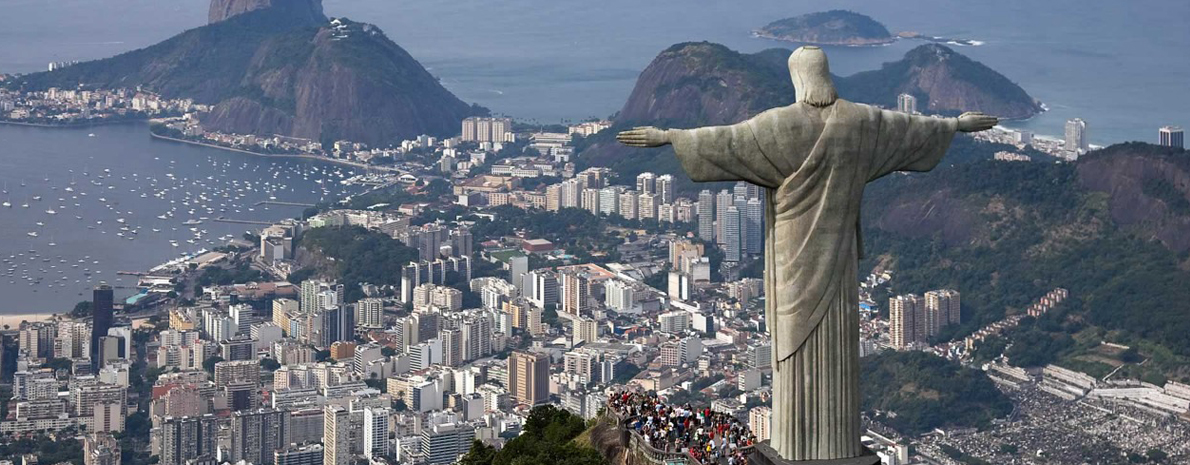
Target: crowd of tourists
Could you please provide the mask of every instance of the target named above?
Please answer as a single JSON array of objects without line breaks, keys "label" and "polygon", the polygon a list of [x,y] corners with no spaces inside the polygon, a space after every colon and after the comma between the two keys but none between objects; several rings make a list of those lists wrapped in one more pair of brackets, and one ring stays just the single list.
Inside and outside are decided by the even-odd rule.
[{"label": "crowd of tourists", "polygon": [[691,405],[673,406],[664,404],[654,395],[617,390],[609,393],[607,406],[623,418],[628,419],[627,426],[640,435],[650,447],[667,452],[685,452],[700,463],[709,464],[748,465],[747,455],[743,448],[755,444],[755,437],[747,426],[731,415],[704,409],[693,409]]}]

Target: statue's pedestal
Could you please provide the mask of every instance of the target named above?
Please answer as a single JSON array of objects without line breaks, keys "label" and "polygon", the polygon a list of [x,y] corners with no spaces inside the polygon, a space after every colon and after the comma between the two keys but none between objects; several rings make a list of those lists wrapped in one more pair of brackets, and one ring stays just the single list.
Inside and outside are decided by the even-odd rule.
[{"label": "statue's pedestal", "polygon": [[758,465],[879,465],[881,462],[880,458],[873,452],[865,447],[862,455],[856,457],[839,459],[811,460],[788,460],[780,457],[774,449],[766,441],[755,445],[754,451],[749,457],[749,462]]}]

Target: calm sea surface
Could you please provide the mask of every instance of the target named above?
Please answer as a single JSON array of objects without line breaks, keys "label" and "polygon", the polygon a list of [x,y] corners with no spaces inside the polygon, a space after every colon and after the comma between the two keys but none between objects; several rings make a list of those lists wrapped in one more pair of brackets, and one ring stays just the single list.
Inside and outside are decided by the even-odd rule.
[{"label": "calm sea surface", "polygon": [[[339,181],[353,172],[344,167],[306,161],[266,159],[250,155],[150,139],[145,123],[135,123],[82,129],[48,129],[0,125],[0,185],[7,194],[0,193],[0,200],[11,205],[0,209],[0,313],[59,313],[88,298],[90,289],[101,280],[116,286],[135,287],[137,277],[117,275],[117,271],[142,271],[177,256],[219,246],[261,226],[216,222],[219,217],[248,220],[276,220],[299,215],[302,207],[258,205],[265,200],[311,203],[345,193]],[[120,295],[128,296],[134,291],[122,288]]]},{"label": "calm sea surface", "polygon": [[[1155,141],[1157,127],[1168,124],[1190,126],[1190,26],[1190,3],[1183,0],[1094,1],[1080,0],[961,2],[951,0],[861,1],[606,0],[599,2],[440,0],[324,0],[327,14],[377,24],[463,99],[521,119],[549,122],[607,116],[620,109],[641,70],[662,50],[677,42],[708,40],[747,52],[795,45],[752,38],[748,31],[775,19],[832,8],[851,9],[872,16],[893,30],[978,40],[985,45],[957,49],[1010,77],[1051,109],[1028,121],[1008,123],[1043,134],[1060,135],[1065,120],[1079,116],[1088,122],[1090,142],[1103,145],[1126,140]],[[207,0],[0,0],[6,18],[21,18],[0,28],[0,73],[37,71],[51,61],[94,59],[149,45],[206,22]],[[245,181],[268,181],[275,164],[243,156],[149,141],[141,126],[125,126],[77,131],[0,128],[0,178],[18,181],[25,173],[61,188],[73,178],[66,168],[90,163],[131,179],[133,174],[161,179],[172,160],[187,167],[174,175],[201,179],[218,172],[217,160],[260,168],[233,174]],[[32,292],[33,286],[10,285],[0,280],[1,311],[53,311],[78,299],[79,286]],[[878,48],[828,48],[834,73],[846,75],[892,61],[922,42],[906,41]],[[176,251],[171,245],[150,246],[139,237],[133,241],[116,241],[101,247],[113,256],[100,262],[104,273],[159,262]],[[4,216],[19,214],[0,210],[0,243],[6,243],[4,257],[23,250],[29,226],[37,217],[31,210],[13,226]],[[40,240],[55,228],[74,228],[74,212],[58,214]],[[59,249],[67,237],[79,237],[79,250],[86,249],[92,233],[58,232]],[[292,211],[247,212],[246,199],[237,200],[245,214],[259,218],[290,215]],[[296,191],[311,192],[313,181],[290,181]],[[209,233],[243,233],[241,226],[222,231],[207,223]]]}]

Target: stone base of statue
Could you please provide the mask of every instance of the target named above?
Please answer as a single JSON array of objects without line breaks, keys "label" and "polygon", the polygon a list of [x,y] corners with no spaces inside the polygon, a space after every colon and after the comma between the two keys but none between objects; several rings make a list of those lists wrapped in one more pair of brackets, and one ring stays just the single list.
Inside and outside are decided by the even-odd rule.
[{"label": "stone base of statue", "polygon": [[874,452],[862,446],[862,454],[856,457],[836,459],[810,460],[790,460],[780,457],[776,451],[766,441],[757,444],[749,458],[749,463],[760,465],[879,465],[882,461]]}]

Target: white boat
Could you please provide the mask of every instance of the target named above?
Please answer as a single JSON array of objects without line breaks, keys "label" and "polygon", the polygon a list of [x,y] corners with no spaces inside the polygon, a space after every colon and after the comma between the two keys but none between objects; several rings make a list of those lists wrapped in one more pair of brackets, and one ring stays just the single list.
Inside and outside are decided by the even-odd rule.
[{"label": "white boat", "polygon": [[2,205],[7,208],[11,208],[12,205],[11,202],[7,201],[4,201]]},{"label": "white boat", "polygon": [[51,208],[46,210],[45,213],[52,215],[58,214],[57,213],[57,211],[56,211]]},{"label": "white boat", "polygon": [[31,237],[38,237],[38,233],[34,231],[32,231],[27,233],[27,235]]},{"label": "white boat", "polygon": [[43,198],[40,196],[34,196],[33,195],[32,200],[37,201],[39,201]]}]

